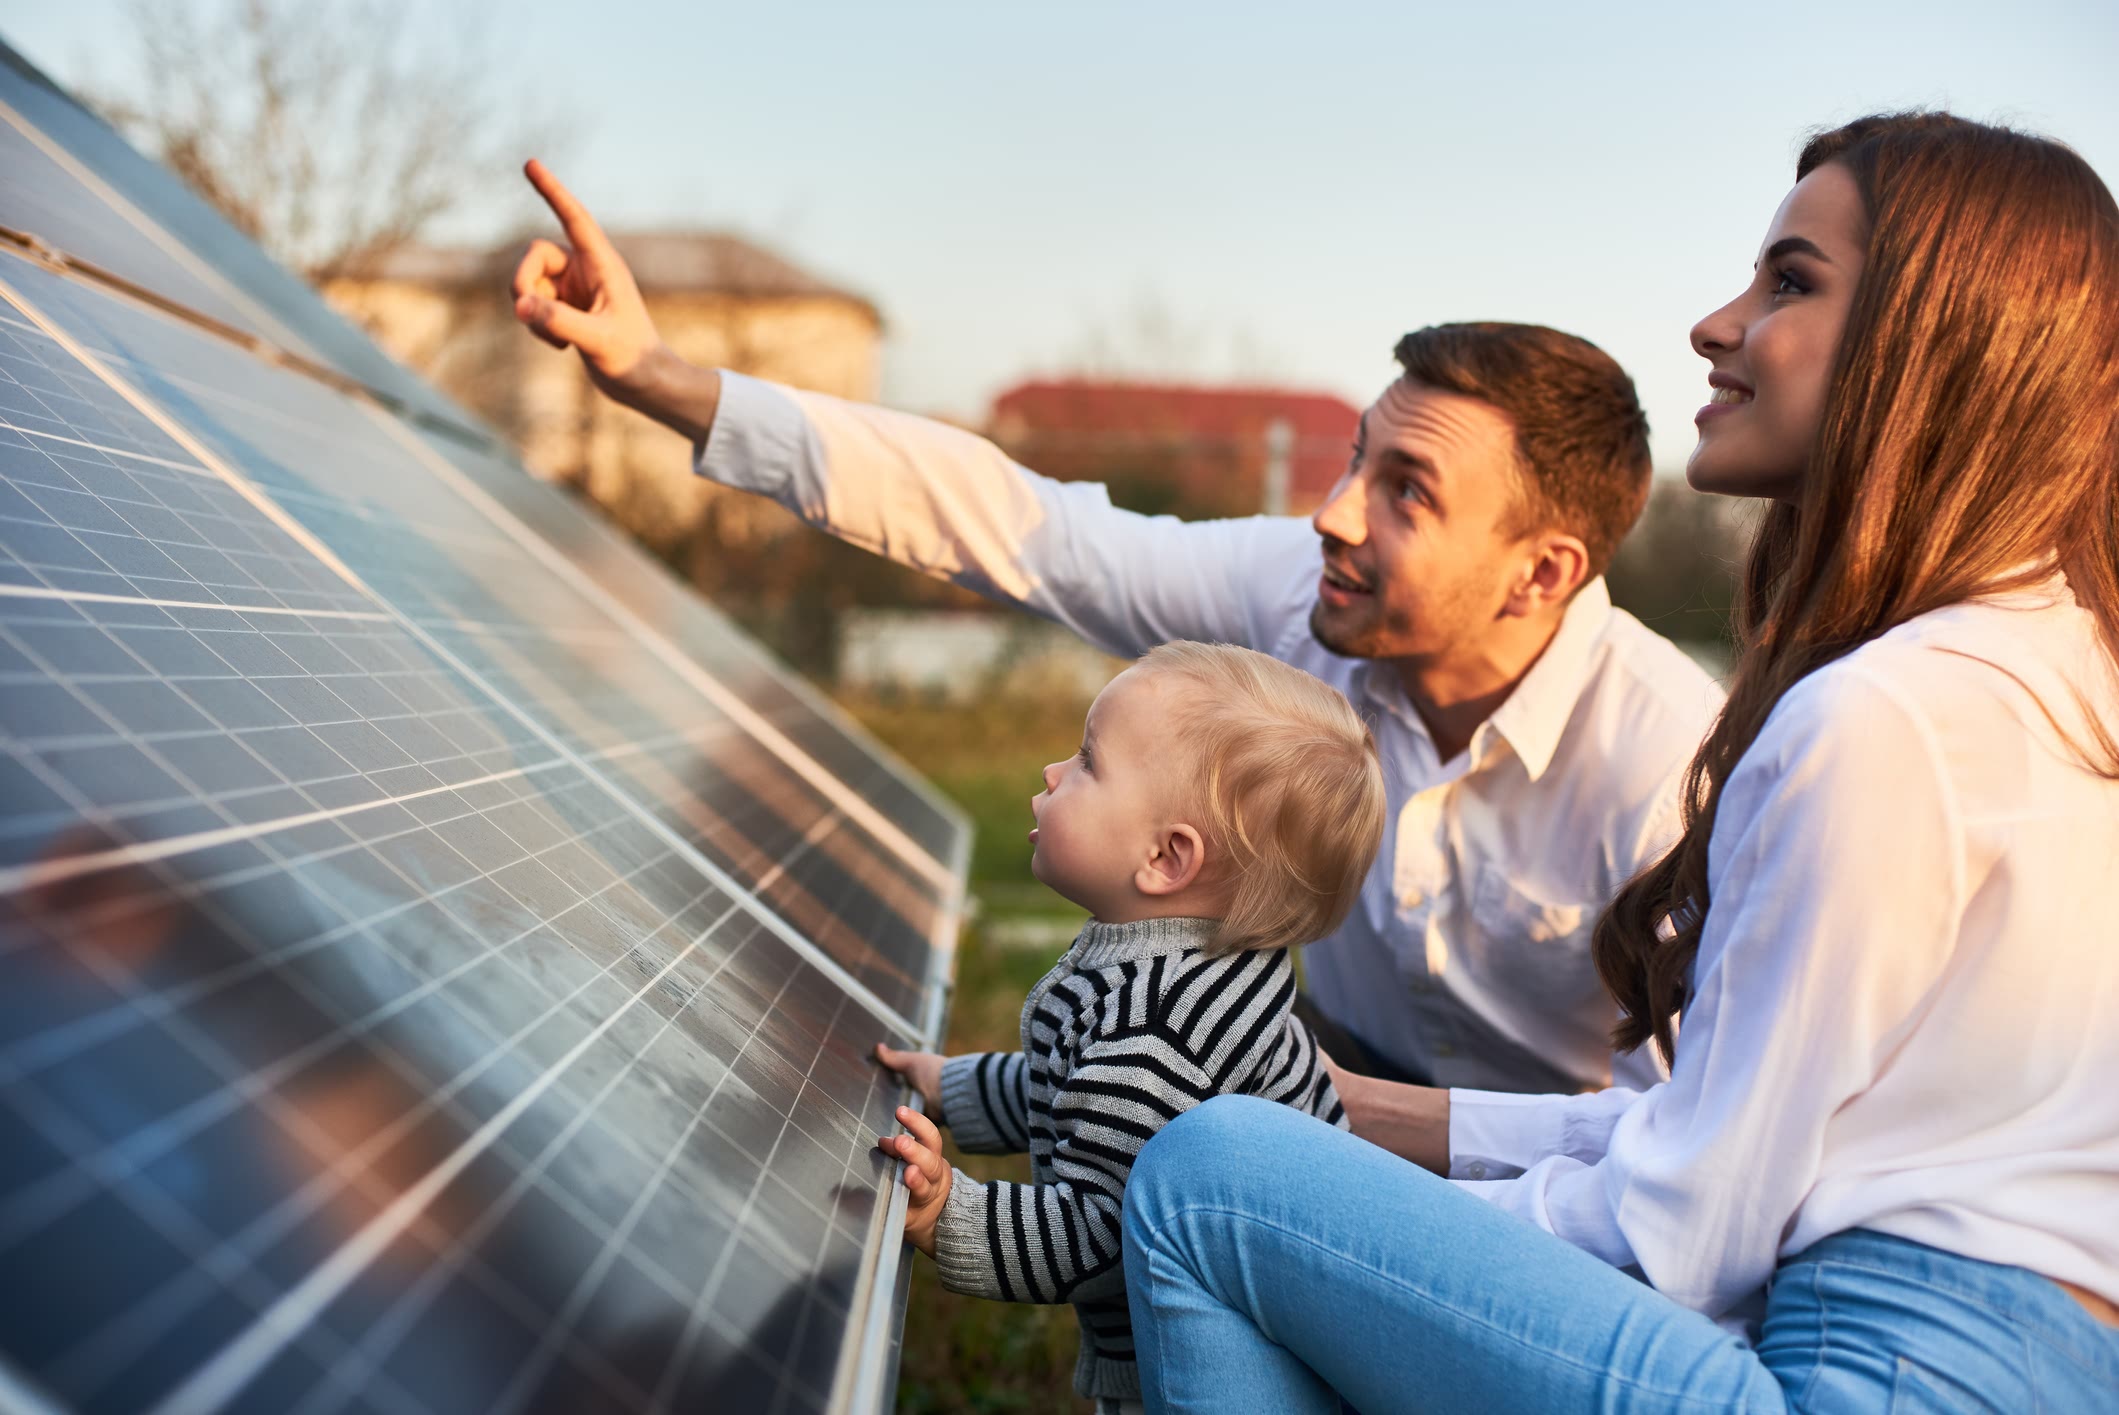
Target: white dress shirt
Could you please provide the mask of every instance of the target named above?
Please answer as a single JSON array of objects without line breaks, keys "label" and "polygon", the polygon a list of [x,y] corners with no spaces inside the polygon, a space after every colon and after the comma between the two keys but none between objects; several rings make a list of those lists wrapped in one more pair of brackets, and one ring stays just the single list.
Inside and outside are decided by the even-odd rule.
[{"label": "white dress shirt", "polygon": [[1951,608],[1918,618],[1807,677],[1784,697],[1726,785],[1710,845],[1710,905],[1672,1077],[1643,1092],[1543,1098],[1452,1093],[1452,1178],[1612,1264],[1638,1268],[1659,1291],[1739,1328],[1778,1261],[1836,1232],[1862,1227],[2061,1279],[2119,1301],[2119,784],[2085,769],[2045,713],[2093,752],[2083,704],[2119,729],[2119,688],[2087,614],[2057,577],[2043,589]]},{"label": "white dress shirt", "polygon": [[[923,419],[725,374],[720,408],[696,466],[710,480],[768,496],[830,533],[925,572],[1024,607],[1123,657],[1178,638],[1246,645],[1304,669],[1344,691],[1375,732],[1390,806],[1384,843],[1358,906],[1338,933],[1305,952],[1306,985],[1320,1011],[1395,1064],[1443,1083],[1507,1091],[1577,1090],[1610,1084],[1616,1072],[1607,1037],[1616,1015],[1588,960],[1588,937],[1599,910],[1620,885],[1675,840],[1681,773],[1721,703],[1720,689],[1678,649],[1611,604],[1601,579],[1578,593],[1549,647],[1462,754],[1443,763],[1389,662],[1340,658],[1320,647],[1307,629],[1322,563],[1320,539],[1303,519],[1259,517],[1189,523],[1114,509],[1100,484],[1055,482],[1016,465],[984,438]],[[1650,1047],[1618,1059],[1617,1078],[1645,1086],[1659,1078]]]}]

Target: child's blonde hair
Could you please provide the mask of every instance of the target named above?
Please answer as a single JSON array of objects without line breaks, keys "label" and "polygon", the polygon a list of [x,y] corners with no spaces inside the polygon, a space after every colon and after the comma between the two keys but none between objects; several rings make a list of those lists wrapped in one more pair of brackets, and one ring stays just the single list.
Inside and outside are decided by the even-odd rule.
[{"label": "child's blonde hair", "polygon": [[1250,649],[1178,640],[1155,648],[1139,661],[1143,672],[1178,676],[1200,689],[1174,710],[1172,726],[1193,755],[1196,774],[1183,799],[1205,817],[1197,823],[1209,841],[1209,877],[1229,883],[1229,905],[1211,951],[1218,954],[1301,945],[1329,935],[1348,915],[1379,846],[1385,819],[1385,788],[1373,738],[1343,694],[1309,674]]}]

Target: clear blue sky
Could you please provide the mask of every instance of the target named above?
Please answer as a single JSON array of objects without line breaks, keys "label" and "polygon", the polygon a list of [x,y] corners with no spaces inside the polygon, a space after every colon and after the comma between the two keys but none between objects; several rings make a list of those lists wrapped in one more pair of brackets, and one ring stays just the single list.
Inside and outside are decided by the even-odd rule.
[{"label": "clear blue sky", "polygon": [[[977,417],[992,393],[1026,373],[1064,368],[1101,343],[1185,373],[1244,375],[1325,388],[1364,404],[1392,374],[1389,349],[1401,331],[1440,319],[1503,318],[1547,322],[1599,341],[1633,371],[1655,424],[1658,464],[1681,464],[1705,383],[1685,340],[1689,324],[1740,286],[1806,129],[1884,106],[1927,104],[2019,122],[2071,141],[2113,183],[2119,179],[2119,6],[2111,0],[1798,4],[1139,4],[727,4],[515,1],[485,7],[506,84],[540,94],[586,120],[560,171],[610,224],[706,223],[746,230],[877,301],[889,319],[885,397],[904,406]],[[0,26],[14,44],[65,80],[123,31],[117,0],[11,3]],[[441,39],[452,30],[432,0],[408,10]]]}]

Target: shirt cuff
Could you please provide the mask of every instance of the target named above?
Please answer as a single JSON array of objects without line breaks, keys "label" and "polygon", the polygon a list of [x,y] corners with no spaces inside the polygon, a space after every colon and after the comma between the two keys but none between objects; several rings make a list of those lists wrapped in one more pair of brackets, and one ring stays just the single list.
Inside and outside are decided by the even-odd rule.
[{"label": "shirt cuff", "polygon": [[1457,1089],[1450,1090],[1449,1179],[1481,1181],[1516,1177],[1545,1157],[1559,1155],[1592,1164],[1602,1157],[1617,1119],[1641,1094],[1626,1088],[1616,1087],[1585,1095],[1526,1095]]},{"label": "shirt cuff", "polygon": [[722,370],[720,396],[707,439],[693,445],[694,473],[723,485],[784,500],[804,456],[809,438],[809,421],[788,390],[760,379]]}]

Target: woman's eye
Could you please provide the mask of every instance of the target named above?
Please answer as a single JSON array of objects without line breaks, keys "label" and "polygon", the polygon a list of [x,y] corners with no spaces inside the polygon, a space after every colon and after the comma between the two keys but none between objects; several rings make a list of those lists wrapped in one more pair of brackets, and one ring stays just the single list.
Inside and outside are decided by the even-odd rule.
[{"label": "woman's eye", "polygon": [[1773,291],[1774,295],[1801,294],[1808,293],[1808,287],[1792,269],[1783,268],[1774,272],[1776,277],[1776,283]]}]

